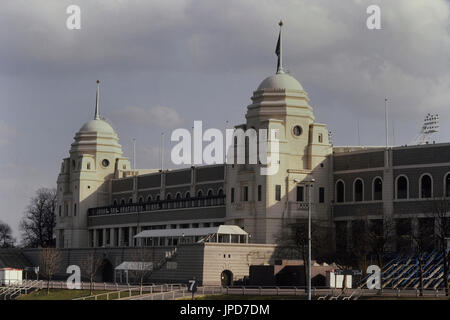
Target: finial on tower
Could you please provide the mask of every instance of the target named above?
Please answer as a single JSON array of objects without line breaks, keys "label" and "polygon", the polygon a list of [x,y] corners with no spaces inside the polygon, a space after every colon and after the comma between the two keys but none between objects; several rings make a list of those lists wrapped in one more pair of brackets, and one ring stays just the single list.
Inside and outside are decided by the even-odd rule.
[{"label": "finial on tower", "polygon": [[100,120],[99,111],[99,85],[100,81],[99,80],[95,81],[97,82],[97,86],[96,101],[95,111],[95,115],[94,119],[96,120]]},{"label": "finial on tower", "polygon": [[282,63],[282,33],[281,29],[283,25],[283,23],[281,19],[280,22],[278,24],[280,27],[279,36],[275,52],[278,57],[277,66],[277,74],[282,73],[284,73]]}]

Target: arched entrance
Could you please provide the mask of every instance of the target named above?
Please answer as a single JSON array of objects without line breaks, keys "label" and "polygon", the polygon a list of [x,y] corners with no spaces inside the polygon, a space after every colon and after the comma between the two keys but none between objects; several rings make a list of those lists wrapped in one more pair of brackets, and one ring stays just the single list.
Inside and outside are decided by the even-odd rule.
[{"label": "arched entrance", "polygon": [[224,270],[221,274],[221,285],[224,286],[231,286],[233,283],[233,273],[229,270]]},{"label": "arched entrance", "polygon": [[114,271],[113,267],[111,263],[108,259],[104,259],[102,262],[101,269],[100,267],[101,272],[102,282],[113,282],[114,275]]}]

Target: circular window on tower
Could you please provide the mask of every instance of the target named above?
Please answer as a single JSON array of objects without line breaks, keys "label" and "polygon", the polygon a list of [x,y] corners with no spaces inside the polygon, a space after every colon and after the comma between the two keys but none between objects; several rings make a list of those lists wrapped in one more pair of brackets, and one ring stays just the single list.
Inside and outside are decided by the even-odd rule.
[{"label": "circular window on tower", "polygon": [[109,160],[105,159],[103,159],[102,162],[102,166],[104,167],[108,167],[110,163]]},{"label": "circular window on tower", "polygon": [[297,125],[295,126],[294,126],[293,130],[293,134],[296,136],[300,136],[302,134],[302,130],[301,126]]}]

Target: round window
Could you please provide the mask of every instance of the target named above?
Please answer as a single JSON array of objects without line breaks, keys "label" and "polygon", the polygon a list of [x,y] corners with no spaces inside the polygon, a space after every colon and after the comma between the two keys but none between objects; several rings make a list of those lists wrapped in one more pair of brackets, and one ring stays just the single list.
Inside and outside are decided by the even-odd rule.
[{"label": "round window", "polygon": [[302,130],[301,126],[297,126],[299,125],[295,126],[294,126],[293,130],[293,134],[296,136],[300,136],[302,134]]},{"label": "round window", "polygon": [[108,167],[109,165],[109,160],[105,159],[103,160],[102,161],[102,166],[104,167]]}]

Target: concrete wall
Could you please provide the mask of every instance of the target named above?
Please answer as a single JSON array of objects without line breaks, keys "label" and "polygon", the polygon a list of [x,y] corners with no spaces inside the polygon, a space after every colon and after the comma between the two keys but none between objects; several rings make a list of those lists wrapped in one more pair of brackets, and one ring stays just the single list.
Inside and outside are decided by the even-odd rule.
[{"label": "concrete wall", "polygon": [[[204,244],[190,244],[177,246],[177,254],[158,270],[154,270],[148,281],[153,282],[177,283],[186,282],[194,277],[205,285],[221,285],[221,273],[226,269],[232,272],[234,281],[238,281],[249,275],[249,265],[274,264],[276,245],[239,244],[207,243]],[[55,278],[67,279],[66,268],[70,265],[77,265],[81,267],[89,254],[93,254],[110,263],[113,269],[124,261],[139,261],[139,248],[92,248],[70,249],[60,249],[61,257],[60,267]],[[163,259],[167,252],[173,251],[174,247],[147,247],[147,256],[151,257],[151,261],[155,264]],[[15,249],[24,255],[30,262],[32,266],[39,266],[41,249]],[[105,281],[102,269],[96,274],[96,281]],[[0,249],[0,257],[2,253]]]}]

